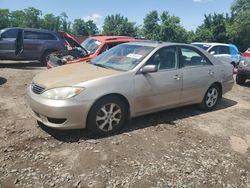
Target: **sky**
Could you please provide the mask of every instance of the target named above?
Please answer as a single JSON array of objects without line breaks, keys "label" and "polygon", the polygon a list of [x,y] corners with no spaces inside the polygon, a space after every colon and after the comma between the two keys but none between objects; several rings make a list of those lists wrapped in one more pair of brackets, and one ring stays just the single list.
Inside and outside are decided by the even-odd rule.
[{"label": "sky", "polygon": [[192,30],[197,28],[202,22],[204,18],[204,14],[213,13],[229,13],[231,4],[232,4],[233,0],[0,0],[0,8],[7,8],[12,11],[13,10],[20,10],[24,9],[28,7],[34,7],[41,10],[43,14],[52,13],[55,15],[60,15],[61,12],[66,12],[70,20],[72,21],[77,18],[81,18],[85,20],[93,20],[97,24],[100,29],[102,25],[104,20],[107,15],[115,14],[119,13],[129,19],[129,21],[134,22],[138,25],[143,25],[143,19],[149,11],[156,10],[160,13],[164,11],[168,11],[172,15],[178,16],[181,20],[181,24],[188,30]]}]

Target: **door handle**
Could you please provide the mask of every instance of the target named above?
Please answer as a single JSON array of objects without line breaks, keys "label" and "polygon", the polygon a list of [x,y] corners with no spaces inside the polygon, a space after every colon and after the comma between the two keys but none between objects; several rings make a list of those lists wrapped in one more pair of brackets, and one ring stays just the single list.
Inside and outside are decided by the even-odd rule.
[{"label": "door handle", "polygon": [[177,76],[176,74],[173,78],[176,80],[180,80],[181,78],[181,76],[177,74]]},{"label": "door handle", "polygon": [[210,75],[214,75],[214,72],[211,70],[209,70],[208,73]]}]

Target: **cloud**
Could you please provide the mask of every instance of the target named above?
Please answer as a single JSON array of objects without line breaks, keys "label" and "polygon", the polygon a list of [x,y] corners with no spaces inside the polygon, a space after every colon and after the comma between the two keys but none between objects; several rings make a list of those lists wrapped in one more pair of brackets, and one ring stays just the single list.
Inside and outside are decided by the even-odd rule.
[{"label": "cloud", "polygon": [[98,23],[101,18],[103,18],[103,16],[97,13],[93,13],[93,14],[86,16],[83,17],[84,21],[87,21],[92,20],[96,25]]}]

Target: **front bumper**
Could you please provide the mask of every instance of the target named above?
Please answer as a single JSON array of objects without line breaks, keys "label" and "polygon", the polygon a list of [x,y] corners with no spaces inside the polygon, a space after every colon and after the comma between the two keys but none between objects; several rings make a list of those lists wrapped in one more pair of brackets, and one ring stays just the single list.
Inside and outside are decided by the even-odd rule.
[{"label": "front bumper", "polygon": [[92,104],[92,101],[80,101],[73,98],[65,100],[53,100],[44,98],[39,95],[33,93],[30,86],[29,88],[28,86],[28,102],[32,111],[32,115],[39,121],[43,123],[45,125],[52,128],[61,129],[76,129],[85,128],[86,126],[86,121],[88,113],[89,110]]}]

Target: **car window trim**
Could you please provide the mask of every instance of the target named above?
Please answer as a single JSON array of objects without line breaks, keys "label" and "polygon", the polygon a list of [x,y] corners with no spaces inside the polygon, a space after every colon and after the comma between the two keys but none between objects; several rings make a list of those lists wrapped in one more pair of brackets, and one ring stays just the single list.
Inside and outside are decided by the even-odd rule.
[{"label": "car window trim", "polygon": [[[179,56],[181,67],[179,68],[189,68],[194,67],[192,68],[197,67],[201,67],[212,66],[214,65],[205,54],[200,51],[194,47],[190,46],[180,45],[178,45],[179,51],[178,49],[179,55]],[[210,63],[209,65],[200,65],[196,66],[198,65],[192,66],[187,66],[185,67],[184,65],[181,57],[182,53],[181,48],[188,48],[196,52],[201,56],[205,56],[203,57],[207,60],[206,61]]]}]

